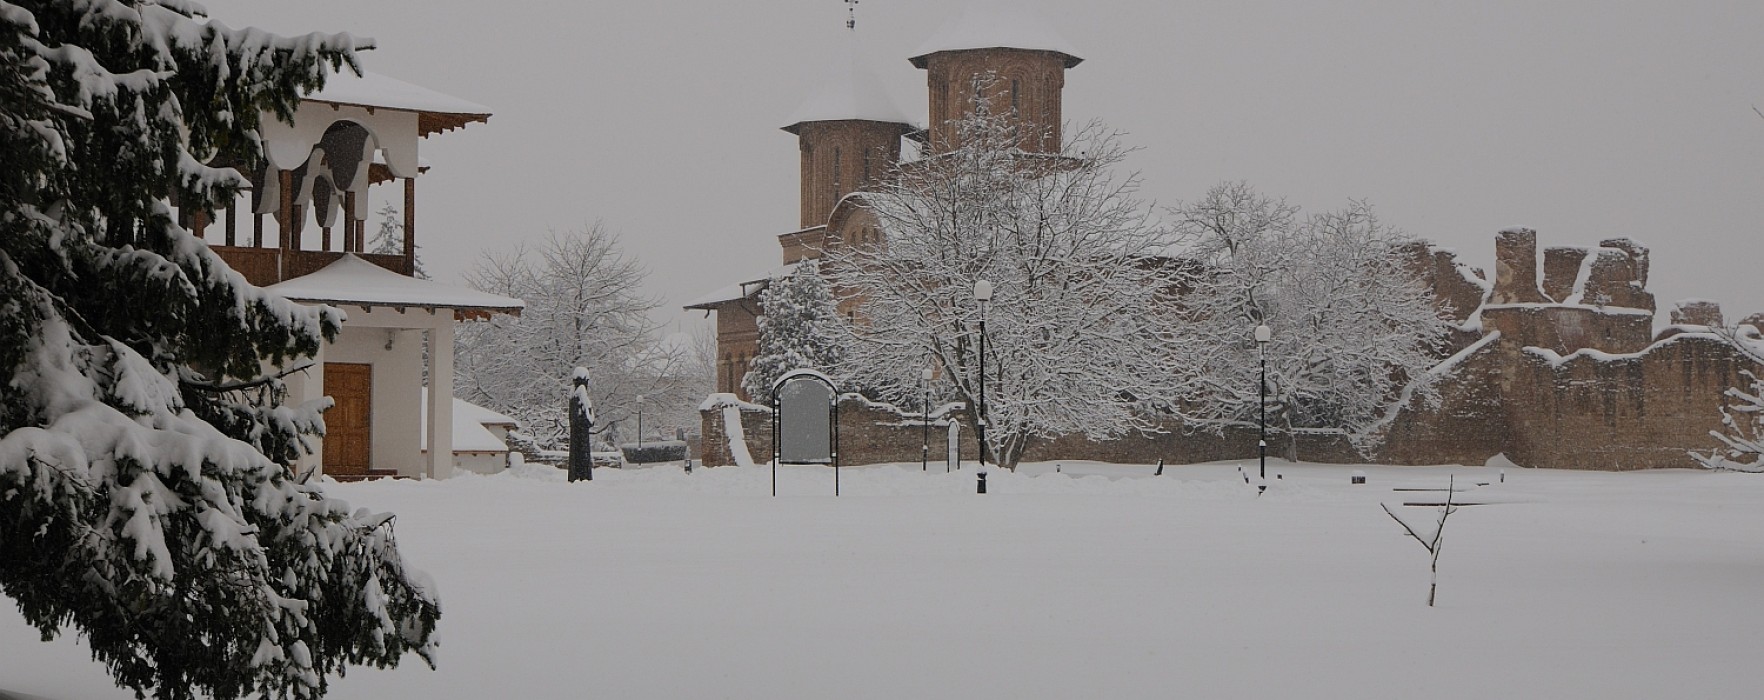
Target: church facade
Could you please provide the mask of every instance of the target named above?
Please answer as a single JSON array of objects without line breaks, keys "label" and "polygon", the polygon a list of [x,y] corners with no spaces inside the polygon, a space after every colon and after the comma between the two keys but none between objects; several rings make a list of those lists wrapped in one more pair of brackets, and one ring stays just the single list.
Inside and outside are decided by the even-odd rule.
[{"label": "church facade", "polygon": [[[1731,341],[1734,333],[1764,342],[1764,314],[1754,314],[1730,326],[1713,302],[1682,302],[1670,308],[1668,322],[1656,330],[1657,304],[1647,288],[1649,249],[1627,238],[1606,239],[1591,247],[1561,246],[1538,251],[1535,230],[1509,229],[1495,234],[1496,267],[1492,276],[1464,264],[1450,251],[1418,241],[1403,247],[1404,263],[1428,285],[1459,328],[1437,367],[1443,400],[1437,405],[1404,405],[1392,415],[1385,441],[1369,454],[1324,431],[1270,439],[1307,461],[1403,464],[1481,464],[1502,457],[1524,467],[1622,470],[1696,466],[1687,452],[1713,450],[1727,388],[1740,385],[1746,371],[1764,375],[1764,363]],[[782,267],[737,282],[685,305],[717,314],[718,393],[702,406],[704,464],[737,464],[747,455],[771,455],[770,410],[749,402],[740,385],[758,347],[759,291],[794,265],[843,245],[868,243],[882,234],[878,223],[852,194],[875,186],[900,161],[905,141],[929,156],[955,145],[948,126],[983,102],[1022,121],[1023,149],[1030,153],[1058,151],[1065,72],[1082,61],[1056,33],[1019,18],[999,24],[970,14],[954,21],[908,60],[927,74],[929,128],[919,128],[888,103],[876,81],[855,67],[811,99],[785,129],[798,137],[801,154],[801,229],[779,235]],[[1094,443],[1077,436],[1033,440],[1023,460],[1090,459],[1126,463],[1188,463],[1253,457],[1255,432],[1193,433],[1173,424],[1162,433]],[[850,464],[919,460],[923,416],[905,415],[849,395],[840,409],[841,461]]]},{"label": "church facade", "polygon": [[820,257],[839,245],[873,243],[882,235],[878,222],[849,195],[873,189],[901,163],[906,145],[930,156],[957,145],[950,124],[973,113],[977,104],[988,103],[995,112],[1021,119],[1022,149],[1030,153],[1058,152],[1061,144],[1062,96],[1066,71],[1083,60],[1048,24],[1032,16],[1013,16],[1008,23],[972,10],[956,16],[907,60],[926,73],[929,109],[925,128],[894,105],[879,81],[849,54],[828,83],[806,101],[782,128],[797,137],[800,154],[800,229],[778,235],[782,264],[685,303],[684,308],[716,313],[717,391],[747,398],[740,385],[758,348],[759,294],[771,280],[787,274],[799,261]]}]

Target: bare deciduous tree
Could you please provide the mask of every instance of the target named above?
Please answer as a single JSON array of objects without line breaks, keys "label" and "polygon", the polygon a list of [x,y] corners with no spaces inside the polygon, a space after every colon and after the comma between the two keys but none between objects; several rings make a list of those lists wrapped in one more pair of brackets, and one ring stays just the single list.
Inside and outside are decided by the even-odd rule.
[{"label": "bare deciduous tree", "polygon": [[1431,575],[1428,599],[1428,607],[1435,606],[1437,587],[1438,561],[1443,542],[1443,534],[1448,518],[1459,508],[1452,503],[1455,490],[1455,479],[1449,476],[1444,505],[1439,508],[1437,519],[1430,524],[1418,525],[1402,518],[1387,504],[1381,504],[1387,514],[1404,528],[1405,532],[1423,546],[1430,555],[1430,569]]},{"label": "bare deciduous tree", "polygon": [[573,368],[586,367],[592,375],[597,436],[615,443],[620,424],[632,423],[639,394],[646,398],[645,410],[692,402],[685,349],[658,342],[658,327],[648,316],[661,302],[640,292],[645,270],[621,251],[613,232],[598,224],[581,230],[550,235],[534,247],[517,246],[505,252],[486,256],[466,277],[478,289],[523,299],[528,304],[519,318],[500,316],[462,326],[456,341],[459,395],[517,418],[539,447],[557,449],[568,439],[568,415],[557,397],[569,386]]},{"label": "bare deciduous tree", "polygon": [[1202,200],[1170,210],[1182,255],[1197,266],[1190,290],[1181,296],[1182,328],[1174,335],[1181,346],[1182,400],[1171,409],[1192,424],[1209,429],[1256,425],[1261,369],[1252,330],[1262,323],[1274,330],[1266,352],[1269,426],[1288,436],[1288,459],[1297,459],[1294,432],[1307,429],[1340,431],[1363,450],[1375,446],[1405,390],[1424,401],[1438,401],[1429,369],[1439,362],[1449,326],[1431,293],[1395,253],[1402,234],[1382,223],[1368,204],[1356,200],[1341,210],[1300,218],[1297,207],[1259,194],[1243,182],[1216,185]]},{"label": "bare deciduous tree", "polygon": [[[1021,151],[1020,124],[1008,115],[991,114],[983,100],[974,114],[956,123],[958,147],[906,164],[879,192],[859,195],[881,223],[883,242],[835,248],[827,268],[856,305],[853,345],[841,373],[847,379],[886,400],[909,406],[922,402],[921,370],[929,365],[939,371],[938,395],[981,406],[982,365],[985,369],[986,451],[995,464],[1013,468],[1031,438],[1078,434],[1104,440],[1130,431],[1158,429],[1146,408],[1154,397],[1166,396],[1171,364],[1168,316],[1174,286],[1162,261],[1166,238],[1137,196],[1138,177],[1114,173],[1128,153],[1113,133],[1094,124],[1083,129],[1057,155]],[[996,291],[985,314],[985,360],[980,355],[981,309],[972,294],[978,280],[989,280]]]}]

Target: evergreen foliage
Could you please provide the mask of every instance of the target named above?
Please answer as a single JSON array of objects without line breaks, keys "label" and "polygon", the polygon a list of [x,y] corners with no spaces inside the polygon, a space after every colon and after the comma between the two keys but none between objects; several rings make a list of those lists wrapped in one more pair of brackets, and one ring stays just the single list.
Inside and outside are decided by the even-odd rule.
[{"label": "evergreen foliage", "polygon": [[204,163],[257,163],[259,115],[290,119],[302,90],[319,88],[330,70],[354,65],[353,52],[368,46],[347,34],[284,38],[195,19],[201,9],[184,1],[66,0],[16,3],[0,0],[0,357],[0,588],[47,639],[71,629],[123,687],[159,698],[319,697],[346,664],[394,666],[408,650],[432,660],[439,606],[421,574],[405,568],[394,542],[390,515],[350,514],[347,505],[290,476],[289,468],[322,428],[319,403],[283,407],[284,385],[263,366],[298,369],[340,328],[333,310],[303,308],[252,287],[177,223],[170,201],[210,212],[235,198],[245,180],[236,170]]},{"label": "evergreen foliage", "polygon": [[[369,252],[376,254],[391,255],[404,255],[404,226],[399,217],[399,210],[387,201],[377,213],[381,222],[369,246]],[[413,262],[412,271],[414,277],[421,279],[430,279],[421,263],[420,245],[415,245],[416,252],[412,257]]]},{"label": "evergreen foliage", "polygon": [[817,260],[810,259],[799,262],[790,274],[772,280],[759,296],[762,313],[758,320],[759,336],[757,353],[742,381],[744,390],[757,401],[768,400],[773,384],[786,373],[798,369],[810,369],[833,375],[844,359],[847,339],[830,286],[822,276]]}]

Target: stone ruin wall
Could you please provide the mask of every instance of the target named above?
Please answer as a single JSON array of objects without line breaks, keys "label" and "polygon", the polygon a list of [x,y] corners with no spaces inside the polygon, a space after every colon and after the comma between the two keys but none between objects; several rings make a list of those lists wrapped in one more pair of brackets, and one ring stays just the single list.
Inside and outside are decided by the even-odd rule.
[{"label": "stone ruin wall", "polygon": [[[1652,327],[1656,301],[1646,289],[1649,250],[1627,239],[1608,239],[1595,248],[1554,247],[1544,250],[1540,266],[1534,230],[1511,228],[1496,235],[1496,278],[1491,283],[1448,251],[1421,243],[1405,245],[1401,253],[1460,327],[1447,346],[1457,355],[1444,380],[1440,406],[1406,405],[1393,419],[1386,440],[1368,459],[1338,435],[1307,433],[1296,436],[1300,459],[1325,463],[1480,464],[1501,453],[1522,467],[1621,470],[1696,466],[1686,451],[1713,449],[1725,389],[1740,384],[1742,369],[1764,374],[1764,367],[1708,330],[1723,326],[1719,306],[1695,300],[1672,308],[1671,325],[1656,337]],[[1180,464],[1256,457],[1255,429],[1227,430],[1224,434],[1172,432],[1097,442],[1076,436],[1030,442],[1024,461],[1093,460],[1130,464]],[[920,448],[919,424],[885,407],[847,396],[841,406],[842,464],[916,461]],[[757,406],[741,412],[749,448],[757,463],[770,457],[770,412]],[[704,412],[705,464],[731,464],[720,410]],[[1270,434],[1270,457],[1286,455],[1286,437]],[[972,434],[964,430],[964,460],[977,453]],[[1764,313],[1743,320],[1764,330]]]}]

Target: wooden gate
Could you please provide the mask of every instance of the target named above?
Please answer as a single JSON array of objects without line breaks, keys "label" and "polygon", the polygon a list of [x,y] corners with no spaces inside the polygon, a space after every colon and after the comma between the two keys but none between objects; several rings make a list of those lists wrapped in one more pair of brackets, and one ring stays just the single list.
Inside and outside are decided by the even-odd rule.
[{"label": "wooden gate", "polygon": [[334,400],[334,405],[324,415],[327,433],[323,443],[323,472],[333,477],[366,476],[371,466],[372,365],[352,363],[326,363],[324,371],[324,392]]}]

